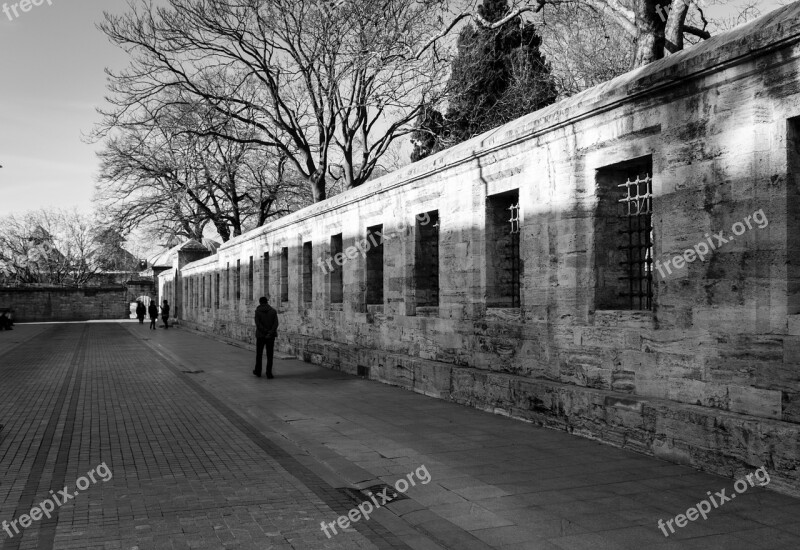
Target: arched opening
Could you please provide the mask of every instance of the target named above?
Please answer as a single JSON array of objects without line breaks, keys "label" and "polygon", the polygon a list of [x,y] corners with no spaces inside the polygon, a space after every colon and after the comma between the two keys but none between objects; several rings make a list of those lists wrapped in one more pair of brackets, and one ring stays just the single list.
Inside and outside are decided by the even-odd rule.
[{"label": "arched opening", "polygon": [[137,318],[136,314],[136,310],[138,302],[142,302],[147,309],[152,301],[156,299],[151,296],[147,295],[141,295],[133,300],[130,304],[130,316],[129,318],[133,319]]}]

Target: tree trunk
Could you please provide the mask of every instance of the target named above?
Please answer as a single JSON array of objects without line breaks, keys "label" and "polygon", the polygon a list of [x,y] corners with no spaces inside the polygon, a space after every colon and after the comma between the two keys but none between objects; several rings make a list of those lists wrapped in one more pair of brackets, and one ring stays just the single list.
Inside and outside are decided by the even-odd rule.
[{"label": "tree trunk", "polygon": [[659,16],[659,11],[663,12],[663,8],[659,2],[664,0],[638,0],[634,5],[635,23],[637,34],[635,41],[635,54],[633,60],[632,68],[639,68],[664,57],[665,53],[665,33],[666,21]]},{"label": "tree trunk", "polygon": [[320,202],[326,199],[326,183],[324,171],[318,169],[310,176],[309,181],[311,187],[312,195],[314,203]]},{"label": "tree trunk", "polygon": [[220,220],[214,219],[213,222],[215,227],[223,242],[227,242],[231,239],[231,235],[230,228],[224,220]]},{"label": "tree trunk", "polygon": [[684,37],[683,28],[688,11],[688,6],[685,0],[673,0],[672,4],[666,24],[665,35],[665,47],[668,53],[674,53],[683,50],[684,46]]}]

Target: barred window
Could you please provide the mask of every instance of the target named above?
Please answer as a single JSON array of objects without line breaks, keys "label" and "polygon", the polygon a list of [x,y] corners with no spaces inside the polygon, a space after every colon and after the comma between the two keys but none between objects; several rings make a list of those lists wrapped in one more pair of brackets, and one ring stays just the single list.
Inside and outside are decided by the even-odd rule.
[{"label": "barred window", "polygon": [[214,298],[214,305],[215,309],[220,309],[220,274],[218,270],[214,275],[215,279]]},{"label": "barred window", "polygon": [[236,268],[234,276],[235,278],[234,282],[235,284],[235,298],[238,302],[241,298],[241,260],[237,259],[236,264]]},{"label": "barred window", "polygon": [[262,267],[263,271],[262,276],[262,295],[265,297],[270,298],[270,262],[269,253],[265,252],[263,255]]},{"label": "barred window", "polygon": [[629,309],[652,309],[652,264],[653,260],[652,227],[652,178],[648,172],[644,177],[637,176],[632,182],[630,178],[618,187],[623,188],[623,197],[619,200],[624,211],[620,214],[628,221],[627,228],[621,229],[622,239],[621,248],[626,251],[625,269],[626,273],[623,277],[628,283],[628,289],[622,291],[622,296],[629,300]]},{"label": "barred window", "polygon": [[303,280],[303,300],[305,307],[310,308],[313,301],[313,246],[311,241],[303,243],[302,256]]},{"label": "barred window", "polygon": [[486,285],[487,307],[519,308],[521,304],[521,283],[523,275],[523,266],[520,254],[520,236],[521,224],[519,190],[515,190],[487,197],[486,210]]},{"label": "barred window", "polygon": [[382,235],[383,233],[383,224],[367,227],[367,237],[373,246],[370,246],[366,254],[366,305],[383,305],[384,301],[384,247]]},{"label": "barred window", "polygon": [[598,170],[598,208],[595,220],[597,286],[596,291],[597,309],[650,310],[653,305],[653,199],[652,160],[650,156]]},{"label": "barred window", "polygon": [[[339,304],[343,303],[343,261],[341,255],[343,251],[343,236],[340,232],[339,234],[331,236],[330,241],[330,254],[334,261],[329,262],[330,270],[330,301],[334,304]],[[340,260],[337,263],[336,259]]]},{"label": "barred window", "polygon": [[421,307],[432,306],[439,306],[439,220],[438,209],[430,212],[416,216],[415,241],[414,286],[416,305]]},{"label": "barred window", "polygon": [[280,270],[281,281],[280,279],[281,289],[280,296],[281,302],[289,302],[289,280],[288,273],[289,265],[288,267],[289,260],[288,247],[282,247],[281,252],[280,266],[281,272]]}]

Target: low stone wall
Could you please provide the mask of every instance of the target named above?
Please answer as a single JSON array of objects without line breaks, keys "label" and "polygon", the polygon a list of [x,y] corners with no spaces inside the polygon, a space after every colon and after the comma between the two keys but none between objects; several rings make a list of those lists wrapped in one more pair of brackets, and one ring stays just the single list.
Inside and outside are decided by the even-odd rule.
[{"label": "low stone wall", "polygon": [[[159,276],[160,293],[181,304],[180,315],[190,326],[242,342],[253,340],[253,313],[260,295],[269,295],[280,316],[279,349],[322,365],[404,387],[730,476],[766,465],[775,489],[800,495],[800,263],[800,127],[800,2],[755,22],[599,86],[419,162],[229,241],[213,256],[180,264]],[[634,179],[634,196],[652,184],[652,194],[629,207],[649,208],[647,261],[652,260],[652,302],[626,300],[620,259],[634,231],[620,226],[619,206]],[[380,246],[364,244],[377,227],[386,237]],[[331,256],[347,252],[341,269],[330,272]],[[435,212],[436,230],[419,222],[421,214]]]},{"label": "low stone wall", "polygon": [[57,287],[0,288],[0,307],[13,309],[15,322],[39,322],[72,321],[115,319],[128,319],[130,314],[127,289],[123,286],[118,287],[94,287],[83,289],[76,289]]}]

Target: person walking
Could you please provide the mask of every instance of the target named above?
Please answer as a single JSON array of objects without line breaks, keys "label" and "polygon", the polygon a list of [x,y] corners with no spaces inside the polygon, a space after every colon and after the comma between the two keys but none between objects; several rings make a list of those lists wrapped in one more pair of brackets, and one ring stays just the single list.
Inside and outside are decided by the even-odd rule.
[{"label": "person walking", "polygon": [[6,312],[3,312],[0,316],[0,331],[5,330],[13,330],[12,325],[13,327],[13,322],[11,318],[6,315]]},{"label": "person walking", "polygon": [[168,322],[170,311],[170,307],[167,300],[163,300],[163,305],[161,309],[162,319],[164,323],[164,328],[167,329],[169,328]]},{"label": "person walking", "polygon": [[274,378],[273,373],[273,359],[274,345],[279,324],[278,318],[276,310],[269,305],[269,301],[267,297],[260,297],[259,304],[255,312],[256,338],[256,345],[257,349],[256,364],[253,373],[256,377],[261,377],[262,369],[262,356],[264,348],[266,347],[267,357],[266,376],[268,380]]},{"label": "person walking", "polygon": [[143,324],[143,322],[147,313],[147,309],[142,301],[137,301],[136,314],[140,324]]},{"label": "person walking", "polygon": [[156,330],[156,325],[158,317],[158,307],[154,299],[150,303],[148,310],[150,318],[150,329]]}]

